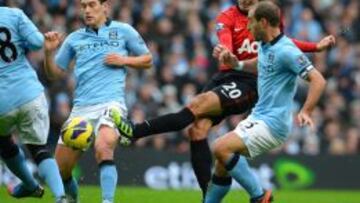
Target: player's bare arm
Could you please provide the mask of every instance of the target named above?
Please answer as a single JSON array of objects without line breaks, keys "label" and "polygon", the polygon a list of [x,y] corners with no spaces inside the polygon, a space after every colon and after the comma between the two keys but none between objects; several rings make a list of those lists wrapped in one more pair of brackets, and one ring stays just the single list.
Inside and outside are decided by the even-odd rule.
[{"label": "player's bare arm", "polygon": [[325,88],[326,82],[326,81],[323,77],[319,71],[314,68],[308,73],[309,88],[307,98],[302,108],[297,117],[298,120],[301,126],[308,125],[313,129],[314,129],[314,123],[311,117],[311,113],[312,113],[317,103],[321,96],[321,94]]},{"label": "player's bare arm", "polygon": [[44,69],[46,74],[48,78],[52,80],[56,80],[65,77],[66,74],[62,69],[58,68],[54,61],[55,54],[56,50],[59,46],[63,40],[64,36],[57,32],[47,32],[49,33],[45,33],[45,37],[44,50],[45,54],[44,65]]},{"label": "player's bare arm", "polygon": [[109,54],[105,57],[105,64],[108,65],[115,66],[119,67],[126,66],[136,69],[148,69],[152,67],[152,56],[151,54],[147,54],[139,56],[123,56],[119,54],[113,53]]}]

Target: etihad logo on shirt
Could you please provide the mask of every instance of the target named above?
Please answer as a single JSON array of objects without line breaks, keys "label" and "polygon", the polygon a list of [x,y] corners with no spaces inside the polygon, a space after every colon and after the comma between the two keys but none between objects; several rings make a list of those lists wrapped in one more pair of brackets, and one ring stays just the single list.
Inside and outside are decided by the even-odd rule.
[{"label": "etihad logo on shirt", "polygon": [[242,53],[246,52],[250,54],[256,54],[258,52],[259,42],[255,41],[251,42],[249,39],[245,39],[242,44],[240,48],[238,49],[237,50],[238,54],[244,54]]},{"label": "etihad logo on shirt", "polygon": [[79,52],[88,51],[96,51],[111,48],[116,48],[121,47],[122,43],[118,41],[100,41],[102,42],[97,42],[86,44],[76,45],[75,48],[76,52],[81,53]]}]

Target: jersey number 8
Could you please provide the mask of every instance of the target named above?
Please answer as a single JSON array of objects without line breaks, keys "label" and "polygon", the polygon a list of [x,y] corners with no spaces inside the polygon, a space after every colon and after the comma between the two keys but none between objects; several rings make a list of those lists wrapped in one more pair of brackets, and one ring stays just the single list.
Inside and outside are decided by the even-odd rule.
[{"label": "jersey number 8", "polygon": [[15,46],[12,42],[11,44],[11,34],[9,30],[8,29],[4,27],[0,27],[0,57],[4,62],[9,63],[16,60],[17,58],[17,51]]}]

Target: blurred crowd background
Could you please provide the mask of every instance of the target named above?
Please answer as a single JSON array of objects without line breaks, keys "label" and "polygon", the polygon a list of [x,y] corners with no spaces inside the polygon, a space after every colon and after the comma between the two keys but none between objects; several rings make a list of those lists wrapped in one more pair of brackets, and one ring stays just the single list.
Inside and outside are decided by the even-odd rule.
[{"label": "blurred crowd background", "polygon": [[[138,122],[167,113],[178,111],[200,92],[208,80],[217,70],[218,65],[216,60],[211,57],[212,48],[218,43],[215,31],[215,18],[223,10],[233,5],[237,1],[227,0],[110,0],[112,11],[109,15],[112,19],[128,23],[134,26],[143,37],[151,51],[154,61],[154,66],[151,70],[141,71],[129,70],[127,82],[127,103],[129,111],[129,116],[133,121]],[[290,138],[284,147],[273,153],[278,153],[314,155],[323,154],[343,155],[360,153],[360,2],[356,0],[282,0],[277,1],[281,6],[285,19],[286,34],[297,39],[316,42],[328,34],[337,35],[337,45],[323,53],[309,54],[316,68],[324,74],[328,81],[327,89],[314,113],[317,128],[315,132],[307,128],[302,128],[295,124]],[[53,30],[69,33],[82,26],[82,21],[80,17],[80,0],[0,0],[0,5],[12,6],[21,8],[43,32]],[[74,80],[71,76],[67,80],[54,82],[46,80],[42,71],[43,57],[43,52],[32,52],[27,55],[46,88],[51,106],[50,112],[51,122],[50,142],[55,144],[62,124],[71,111],[72,91],[74,87]],[[180,153],[185,153],[189,151],[188,139],[185,131],[156,136],[138,141],[135,147],[150,147],[160,150],[171,150]],[[245,115],[237,115],[229,118],[213,129],[210,134],[210,141],[233,129],[236,125]],[[306,97],[306,85],[300,82],[296,100],[298,105],[294,110],[294,117]]]}]

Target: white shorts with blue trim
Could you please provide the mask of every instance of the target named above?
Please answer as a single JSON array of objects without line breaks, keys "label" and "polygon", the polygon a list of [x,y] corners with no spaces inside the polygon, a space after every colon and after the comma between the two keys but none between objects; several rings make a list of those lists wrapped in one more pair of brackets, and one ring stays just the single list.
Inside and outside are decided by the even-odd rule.
[{"label": "white shorts with blue trim", "polygon": [[250,159],[267,152],[282,145],[285,140],[276,137],[272,135],[270,128],[266,124],[266,123],[261,120],[256,120],[248,118],[238,124],[234,131],[243,141],[248,150]]}]

